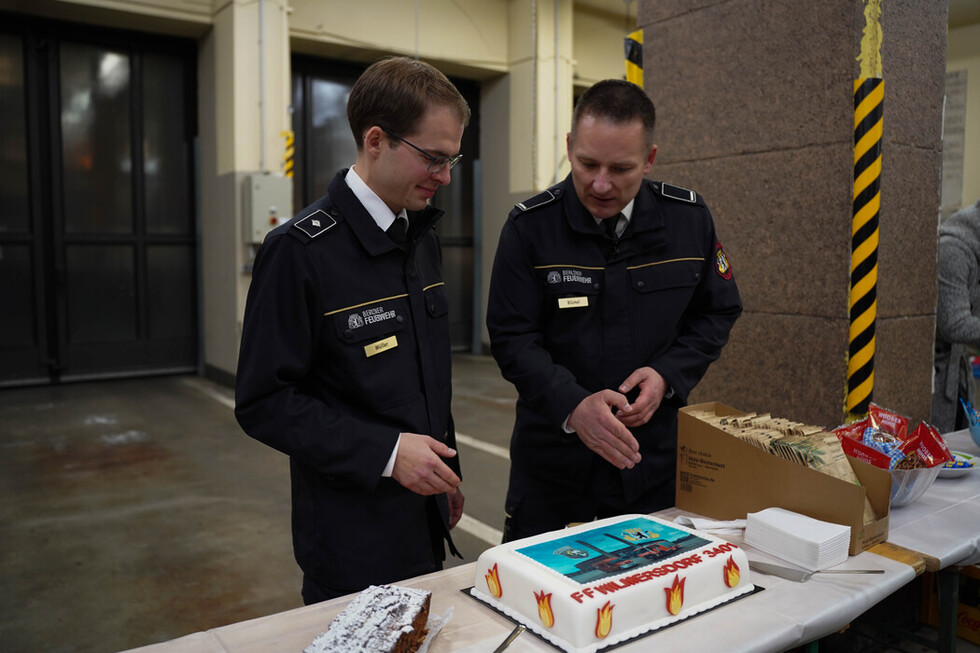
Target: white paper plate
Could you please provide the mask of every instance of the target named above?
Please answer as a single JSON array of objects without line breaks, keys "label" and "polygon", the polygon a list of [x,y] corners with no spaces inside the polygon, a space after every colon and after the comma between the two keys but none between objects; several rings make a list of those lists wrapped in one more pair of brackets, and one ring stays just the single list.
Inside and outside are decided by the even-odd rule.
[{"label": "white paper plate", "polygon": [[[980,460],[975,456],[961,452],[951,451],[954,456],[954,463],[948,463],[941,468],[939,474],[940,478],[955,478],[975,470],[980,464]],[[955,464],[957,466],[947,466]]]}]

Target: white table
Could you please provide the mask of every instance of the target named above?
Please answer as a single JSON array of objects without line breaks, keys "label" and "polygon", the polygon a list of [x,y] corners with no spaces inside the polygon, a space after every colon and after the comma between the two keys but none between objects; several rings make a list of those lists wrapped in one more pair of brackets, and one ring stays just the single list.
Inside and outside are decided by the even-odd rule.
[{"label": "white table", "polygon": [[[890,513],[888,542],[915,552],[924,559],[927,571],[936,572],[937,594],[939,613],[939,635],[938,650],[942,653],[953,653],[956,645],[956,609],[958,602],[959,567],[980,563],[980,468],[956,478],[940,478],[916,501],[906,506],[891,509]],[[980,450],[971,438],[967,429],[944,435],[951,450],[980,456]]]},{"label": "white table", "polygon": [[[652,650],[683,651],[723,650],[728,651],[783,651],[838,631],[874,605],[915,578],[915,571],[908,565],[868,552],[850,558],[843,568],[885,570],[881,575],[817,575],[804,584],[752,572],[752,582],[766,589],[616,649],[617,653],[638,653]],[[269,651],[302,651],[352,599],[346,597],[228,626],[135,650],[145,653],[265,653]],[[430,653],[489,653],[508,636],[515,624],[459,591],[474,584],[475,563],[408,580],[398,584],[432,590],[432,611],[439,615],[452,608],[452,619],[431,643]],[[555,651],[552,647],[528,632],[517,639],[507,653]],[[670,520],[683,512],[673,509],[656,514]],[[762,559],[766,556],[746,547],[749,557]]]},{"label": "white table", "polygon": [[[957,478],[938,478],[918,500],[906,506],[890,509],[888,542],[920,553],[926,561],[927,571],[937,571],[952,566],[964,566],[980,563],[980,468]],[[980,449],[973,443],[968,431],[964,430],[944,435],[951,449],[980,457]]]}]

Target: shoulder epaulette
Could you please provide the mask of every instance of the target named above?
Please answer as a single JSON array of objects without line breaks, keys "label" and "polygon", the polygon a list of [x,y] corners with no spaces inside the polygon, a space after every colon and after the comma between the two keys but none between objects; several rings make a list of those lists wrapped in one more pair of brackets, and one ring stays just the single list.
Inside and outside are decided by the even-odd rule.
[{"label": "shoulder epaulette", "polygon": [[337,224],[337,220],[321,209],[317,209],[309,214],[297,220],[293,223],[292,228],[299,230],[312,240],[326,232]]},{"label": "shoulder epaulette", "polygon": [[670,184],[662,182],[654,182],[654,188],[657,193],[668,198],[693,204],[697,204],[697,195],[694,191]]},{"label": "shoulder epaulette", "polygon": [[526,200],[517,203],[515,206],[519,211],[524,212],[533,210],[549,204],[557,200],[561,195],[562,191],[560,187],[552,187]]}]

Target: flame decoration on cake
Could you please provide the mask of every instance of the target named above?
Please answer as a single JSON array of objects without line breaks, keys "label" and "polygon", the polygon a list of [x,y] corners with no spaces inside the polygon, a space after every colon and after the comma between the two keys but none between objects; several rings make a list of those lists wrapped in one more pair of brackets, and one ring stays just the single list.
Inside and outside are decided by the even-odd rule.
[{"label": "flame decoration on cake", "polygon": [[683,606],[684,595],[684,586],[686,579],[675,576],[674,580],[670,588],[664,588],[666,595],[666,607],[669,614],[676,616],[681,610]]},{"label": "flame decoration on cake", "polygon": [[614,607],[608,600],[601,608],[597,609],[597,618],[595,632],[597,638],[602,639],[609,635],[612,624],[612,610]]},{"label": "flame decoration on cake", "polygon": [[552,595],[551,593],[546,594],[543,590],[540,592],[533,592],[537,603],[539,617],[542,623],[545,627],[550,628],[555,624],[554,615],[550,603]]},{"label": "flame decoration on cake", "polygon": [[723,576],[726,587],[732,588],[736,587],[740,582],[740,570],[738,566],[734,561],[731,555],[723,568]]},{"label": "flame decoration on cake", "polygon": [[500,598],[502,595],[502,589],[499,578],[497,564],[495,563],[485,576],[489,592],[495,598]]}]

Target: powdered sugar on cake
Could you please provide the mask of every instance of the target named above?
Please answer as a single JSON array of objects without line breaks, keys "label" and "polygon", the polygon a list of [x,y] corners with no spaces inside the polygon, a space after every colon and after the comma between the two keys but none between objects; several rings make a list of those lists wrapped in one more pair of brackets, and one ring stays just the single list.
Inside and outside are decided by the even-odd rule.
[{"label": "powdered sugar on cake", "polygon": [[431,595],[428,591],[396,586],[371,586],[359,594],[331,623],[328,631],[317,636],[303,653],[328,653],[342,651],[369,651],[373,653],[394,650],[402,635],[413,631],[413,622],[420,613],[428,613],[428,603]]}]

